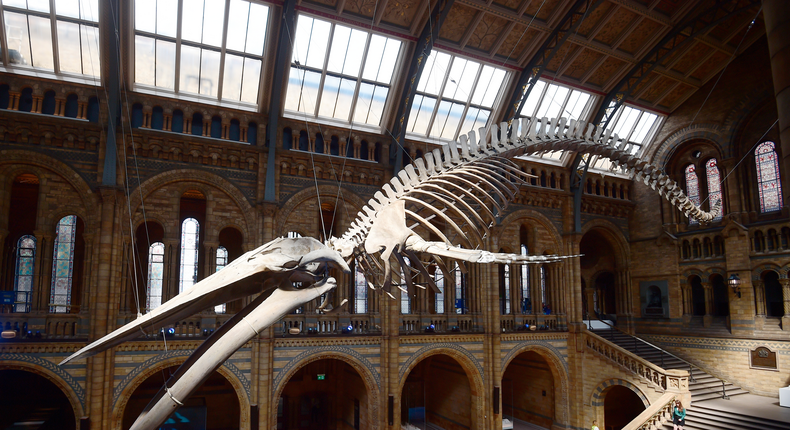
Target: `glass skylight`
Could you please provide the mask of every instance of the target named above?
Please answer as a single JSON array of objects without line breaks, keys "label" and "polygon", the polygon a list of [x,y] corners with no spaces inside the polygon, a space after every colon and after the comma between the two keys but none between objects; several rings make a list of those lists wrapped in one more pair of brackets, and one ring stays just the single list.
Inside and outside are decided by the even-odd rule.
[{"label": "glass skylight", "polygon": [[379,126],[400,52],[402,43],[398,40],[354,28],[325,21],[305,15],[299,15],[293,49],[292,61],[285,101],[285,110],[293,112],[298,112],[310,118],[329,118],[346,122],[361,123]]},{"label": "glass skylight", "polygon": [[[636,155],[653,140],[658,129],[660,127],[662,118],[655,114],[633,107],[624,105],[615,115],[608,127],[613,130],[613,134],[617,134],[618,138],[627,140],[628,144],[625,149],[631,154]],[[612,170],[615,168],[612,162],[608,159],[594,156],[591,162],[590,168],[602,170]]]},{"label": "glass skylight", "polygon": [[486,126],[494,104],[507,81],[508,74],[505,70],[486,65],[439,51],[433,50],[429,56],[417,87],[417,93],[412,103],[407,132],[416,136],[455,140],[461,131],[465,133]]},{"label": "glass skylight", "polygon": [[2,61],[4,65],[21,70],[30,69],[80,77],[100,77],[98,22],[99,11],[98,0],[2,0],[0,6],[4,22],[2,38]]},{"label": "glass skylight", "polygon": [[268,24],[269,6],[242,0],[135,0],[135,83],[137,88],[148,88],[176,94],[185,94],[232,102],[239,102],[254,105],[258,103],[259,87]]},{"label": "glass skylight", "polygon": [[[591,94],[554,83],[538,80],[524,103],[521,113],[521,118],[547,118],[564,117],[570,119],[586,121],[590,113],[591,107],[595,99]],[[566,151],[554,151],[534,156],[546,159],[562,160],[565,155]],[[519,122],[519,134],[521,125]]]}]

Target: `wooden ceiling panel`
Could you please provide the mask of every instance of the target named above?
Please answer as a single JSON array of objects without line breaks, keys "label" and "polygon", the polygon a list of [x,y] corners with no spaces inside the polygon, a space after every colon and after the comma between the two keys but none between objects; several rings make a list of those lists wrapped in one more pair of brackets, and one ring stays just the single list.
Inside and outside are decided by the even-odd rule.
[{"label": "wooden ceiling panel", "polygon": [[521,24],[516,24],[511,32],[506,37],[504,41],[497,51],[496,55],[505,59],[517,60],[532,41],[541,34],[538,30],[531,29],[524,33],[526,26]]},{"label": "wooden ceiling panel", "polygon": [[605,44],[610,47],[612,44],[622,32],[627,30],[631,24],[638,16],[636,13],[621,7],[605,25],[603,29],[597,34],[594,40]]},{"label": "wooden ceiling panel", "polygon": [[586,74],[588,70],[600,60],[603,54],[589,49],[584,49],[576,58],[572,64],[568,68],[563,75],[578,80],[579,80]]},{"label": "wooden ceiling panel", "polygon": [[[676,58],[684,53],[684,49],[681,48],[676,50],[676,51],[666,57],[660,64],[665,67],[667,64],[671,64]],[[674,38],[675,46],[680,43],[688,37],[686,35],[679,34]]]},{"label": "wooden ceiling panel", "polygon": [[631,97],[635,97],[640,94],[643,88],[652,84],[653,82],[662,76],[654,72],[649,74],[650,75],[643,79],[630,91]]},{"label": "wooden ceiling panel", "polygon": [[727,42],[728,36],[737,28],[744,28],[743,23],[747,15],[743,13],[740,13],[724,21],[712,29],[708,34],[712,37],[723,42]]},{"label": "wooden ceiling panel", "polygon": [[727,54],[720,51],[717,51],[706,61],[697,68],[691,75],[692,77],[704,82],[704,81],[709,75],[711,73],[718,68],[724,65],[725,62],[728,61],[729,57]]},{"label": "wooden ceiling panel", "polygon": [[674,14],[683,3],[683,2],[688,0],[660,0],[658,4],[653,9],[664,14],[670,17]]},{"label": "wooden ceiling panel", "polygon": [[582,35],[585,37],[589,37],[590,33],[609,12],[615,5],[607,1],[600,5],[586,16],[578,28],[578,34]]},{"label": "wooden ceiling panel", "polygon": [[696,43],[692,48],[687,50],[679,60],[674,65],[672,69],[677,71],[684,75],[690,72],[692,67],[700,61],[700,59],[711,52],[712,48],[702,43]]},{"label": "wooden ceiling panel", "polygon": [[440,31],[439,36],[440,38],[459,43],[466,32],[469,25],[473,20],[478,11],[475,9],[456,2],[448,13],[448,15]]},{"label": "wooden ceiling panel", "polygon": [[548,0],[542,1],[531,0],[524,13],[530,17],[535,17],[545,23],[557,7],[559,7],[563,0]]},{"label": "wooden ceiling panel", "polygon": [[346,0],[343,5],[343,12],[346,12],[362,16],[369,18],[372,18],[377,6],[377,1],[373,0]]},{"label": "wooden ceiling panel", "polygon": [[394,1],[388,1],[384,12],[382,16],[382,22],[384,22],[404,28],[410,28],[421,7],[424,9],[420,0],[396,0]]},{"label": "wooden ceiling panel", "polygon": [[494,0],[493,3],[504,8],[509,9],[513,11],[518,11],[520,7],[523,2],[523,0]]},{"label": "wooden ceiling panel", "polygon": [[653,37],[656,33],[662,29],[663,25],[646,17],[617,48],[633,55],[642,49],[645,43]]},{"label": "wooden ceiling panel", "polygon": [[566,64],[574,48],[578,48],[578,45],[572,44],[574,43],[567,42],[560,47],[552,59],[546,67],[547,70],[551,72],[555,72],[561,67]]},{"label": "wooden ceiling panel", "polygon": [[641,99],[651,104],[655,103],[660,96],[671,86],[678,82],[674,80],[665,76],[661,76],[648,88],[642,96]]},{"label": "wooden ceiling panel", "polygon": [[610,80],[612,76],[616,74],[619,69],[623,66],[625,62],[619,59],[612,57],[608,57],[601,65],[590,77],[587,82],[595,85],[601,88]]},{"label": "wooden ceiling panel", "polygon": [[696,90],[694,87],[681,83],[668,94],[661,100],[659,101],[659,105],[669,110],[671,110],[678,102],[682,100],[692,92]]},{"label": "wooden ceiling panel", "polygon": [[491,14],[485,14],[469,39],[467,46],[487,52],[490,51],[493,45],[496,41],[509,22],[508,20]]}]

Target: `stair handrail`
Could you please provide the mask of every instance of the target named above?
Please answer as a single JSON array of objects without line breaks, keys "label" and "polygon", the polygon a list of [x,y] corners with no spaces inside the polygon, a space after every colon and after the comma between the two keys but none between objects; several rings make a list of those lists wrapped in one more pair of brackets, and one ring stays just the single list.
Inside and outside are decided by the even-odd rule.
[{"label": "stair handrail", "polygon": [[[726,394],[724,387],[725,383],[731,383],[731,382],[710,372],[698,365],[690,362],[689,361],[677,356],[666,350],[650,342],[639,337],[626,332],[601,319],[596,316],[596,320],[608,326],[612,330],[616,330],[639,341],[668,355],[688,365],[689,367],[689,382],[696,382],[693,377],[692,368],[696,368],[715,378],[720,380],[722,383],[722,399],[729,400],[729,398]],[[588,317],[587,321],[592,321]],[[663,355],[662,360],[663,362]]]},{"label": "stair handrail", "polygon": [[594,333],[587,331],[586,346],[631,372],[645,379],[658,387],[662,391],[669,389],[673,390],[688,390],[688,372],[683,370],[665,369],[617,345]]},{"label": "stair handrail", "polygon": [[624,425],[623,430],[657,430],[662,428],[664,423],[672,418],[673,408],[674,402],[680,398],[676,393],[665,393],[651,405],[625,426]]}]

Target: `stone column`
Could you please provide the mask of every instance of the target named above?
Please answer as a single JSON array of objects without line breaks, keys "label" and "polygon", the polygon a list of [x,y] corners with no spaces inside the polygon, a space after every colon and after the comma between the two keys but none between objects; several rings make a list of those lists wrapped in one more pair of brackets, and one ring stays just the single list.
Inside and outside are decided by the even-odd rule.
[{"label": "stone column", "polygon": [[713,308],[713,294],[712,285],[708,282],[703,282],[702,285],[704,292],[705,314],[703,318],[703,327],[710,327],[713,319],[713,314],[712,316]]},{"label": "stone column", "polygon": [[682,323],[684,327],[688,326],[692,318],[693,310],[693,305],[691,295],[691,285],[687,283],[681,285],[683,313],[682,318]]},{"label": "stone column", "polygon": [[[782,162],[785,172],[790,172],[790,4],[785,0],[763,0],[763,13],[771,62],[774,89],[778,113],[778,122],[781,145]],[[784,202],[790,201],[790,175],[786,174],[782,176],[784,196]]]},{"label": "stone column", "polygon": [[778,279],[782,287],[783,299],[784,311],[782,319],[782,329],[785,331],[790,331],[790,279],[785,278],[783,279]]}]

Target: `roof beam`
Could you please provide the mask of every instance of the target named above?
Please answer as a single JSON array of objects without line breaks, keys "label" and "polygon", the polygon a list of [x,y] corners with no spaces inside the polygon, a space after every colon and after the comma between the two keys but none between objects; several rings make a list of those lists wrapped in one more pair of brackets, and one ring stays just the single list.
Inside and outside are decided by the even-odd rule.
[{"label": "roof beam", "polygon": [[[631,94],[632,90],[646,77],[652,72],[660,68],[660,63],[669,56],[681,49],[683,49],[700,35],[706,34],[709,30],[733,16],[753,7],[760,0],[749,0],[747,6],[739,7],[739,0],[718,0],[715,5],[700,12],[676,27],[669,33],[638,63],[631,70],[605,97],[601,106],[593,119],[593,123],[602,125],[606,127],[616,111]],[[684,36],[683,40],[678,41],[677,36]]]},{"label": "roof beam", "polygon": [[518,117],[525,102],[534,86],[560,48],[578,27],[589,12],[593,10],[601,4],[604,0],[577,0],[543,44],[537,53],[522,71],[517,85],[506,108],[505,115],[506,119]]},{"label": "roof beam", "polygon": [[[438,0],[428,18],[433,24],[424,26],[419,38],[416,43],[414,54],[404,81],[404,86],[401,92],[402,96],[398,109],[392,135],[395,147],[403,147],[409,118],[411,104],[416,92],[416,88],[433,47],[434,41],[438,39],[439,32],[455,0]],[[396,150],[394,169],[395,174],[401,170],[403,163],[403,151]]]}]

